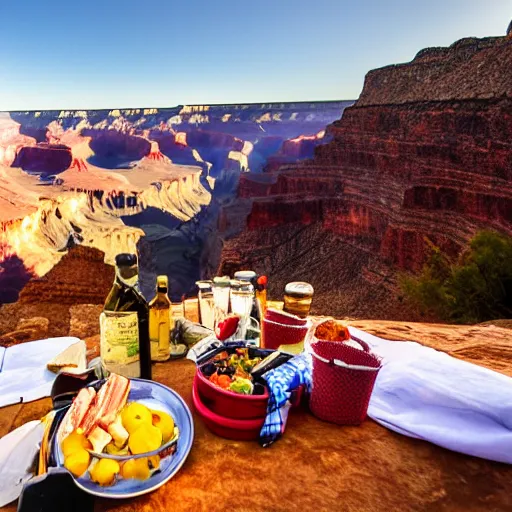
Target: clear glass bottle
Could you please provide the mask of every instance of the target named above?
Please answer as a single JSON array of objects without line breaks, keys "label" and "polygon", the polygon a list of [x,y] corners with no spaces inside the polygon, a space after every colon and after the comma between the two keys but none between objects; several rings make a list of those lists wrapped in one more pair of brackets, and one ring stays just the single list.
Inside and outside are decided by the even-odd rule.
[{"label": "clear glass bottle", "polygon": [[105,302],[104,309],[100,316],[100,353],[103,364],[108,371],[122,375],[129,378],[136,378],[151,379],[151,359],[149,335],[149,310],[148,305],[138,287],[138,268],[136,255],[123,253],[116,256],[116,276],[111,290]]},{"label": "clear glass bottle", "polygon": [[151,346],[151,359],[154,361],[165,361],[169,359],[170,355],[170,332],[173,327],[171,324],[171,302],[168,296],[168,279],[166,275],[157,276],[156,296],[149,302],[149,334]]},{"label": "clear glass bottle", "polygon": [[240,316],[240,325],[238,333],[237,333],[240,339],[245,339],[250,318],[254,303],[254,287],[249,281],[233,280],[231,282],[231,309],[233,313]]},{"label": "clear glass bottle", "polygon": [[196,284],[199,289],[198,296],[200,319],[200,323],[204,326],[213,330],[215,326],[215,305],[212,287],[212,281],[203,280],[205,281],[197,281]]},{"label": "clear glass bottle", "polygon": [[212,288],[215,305],[223,314],[228,314],[229,310],[230,298],[230,280],[228,276],[222,277],[215,277],[213,280]]}]

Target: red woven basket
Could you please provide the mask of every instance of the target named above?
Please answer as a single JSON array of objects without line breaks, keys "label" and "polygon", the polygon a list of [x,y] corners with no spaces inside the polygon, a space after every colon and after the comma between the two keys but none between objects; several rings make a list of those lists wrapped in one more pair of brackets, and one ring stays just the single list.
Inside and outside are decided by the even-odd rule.
[{"label": "red woven basket", "polygon": [[302,326],[298,325],[290,325],[263,318],[263,333],[264,347],[268,349],[277,349],[283,345],[293,345],[299,343],[304,340],[309,328],[307,325]]},{"label": "red woven basket", "polygon": [[313,358],[312,389],[310,400],[310,408],[312,413],[320,419],[342,425],[360,425],[366,417],[368,406],[378,372],[381,366],[380,360],[370,352],[369,346],[362,341],[353,339],[362,346],[363,350],[352,347],[342,342],[318,341],[311,344],[311,350]]},{"label": "red woven basket", "polygon": [[275,310],[268,308],[262,321],[263,339],[264,347],[270,349],[277,349],[283,345],[294,345],[302,342],[309,329],[306,319],[302,319],[298,317],[279,310]]}]

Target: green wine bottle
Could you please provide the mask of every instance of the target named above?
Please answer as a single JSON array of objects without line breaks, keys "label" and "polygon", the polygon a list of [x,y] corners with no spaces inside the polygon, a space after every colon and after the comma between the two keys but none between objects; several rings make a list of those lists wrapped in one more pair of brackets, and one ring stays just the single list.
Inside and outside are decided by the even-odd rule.
[{"label": "green wine bottle", "polygon": [[116,276],[111,290],[105,302],[104,309],[100,316],[100,353],[102,361],[108,371],[132,378],[151,379],[151,357],[149,333],[149,307],[138,286],[138,268],[136,255],[123,253],[116,256]]}]

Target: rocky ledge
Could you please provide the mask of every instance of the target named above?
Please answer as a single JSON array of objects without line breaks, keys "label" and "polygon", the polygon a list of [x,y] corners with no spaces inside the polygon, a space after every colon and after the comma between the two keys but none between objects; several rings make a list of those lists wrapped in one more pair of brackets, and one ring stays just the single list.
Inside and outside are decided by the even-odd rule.
[{"label": "rocky ledge", "polygon": [[[223,510],[232,499],[232,490],[221,486],[214,491],[217,502],[212,502],[212,493],[204,491],[204,480],[213,474],[225,473],[232,466],[234,454],[241,460],[256,460],[261,472],[247,471],[249,483],[244,502],[247,510],[265,510],[269,502],[281,504],[279,510],[291,510],[299,501],[304,510],[341,510],[363,512],[379,510],[406,511],[468,511],[475,512],[511,510],[512,467],[452,452],[429,443],[399,435],[368,419],[360,427],[340,427],[318,420],[304,411],[291,411],[285,436],[268,451],[258,448],[255,443],[229,442],[209,432],[200,418],[196,417],[194,447],[184,469],[164,487],[146,496],[114,504],[111,500],[97,500],[95,510],[111,510],[113,506],[119,511],[148,510],[167,510],[194,511],[198,509]],[[454,355],[512,375],[511,342],[510,330],[489,326],[460,327],[402,322],[386,322],[360,320],[349,323],[386,338],[417,340],[424,344],[443,349]],[[192,408],[190,393],[195,369],[190,361],[180,360],[153,366],[155,378],[176,390]],[[10,406],[0,418],[0,436],[29,421],[41,418],[52,406],[48,398],[35,402]],[[89,357],[94,356],[98,337],[88,338]],[[15,512],[15,504],[5,509]]]}]

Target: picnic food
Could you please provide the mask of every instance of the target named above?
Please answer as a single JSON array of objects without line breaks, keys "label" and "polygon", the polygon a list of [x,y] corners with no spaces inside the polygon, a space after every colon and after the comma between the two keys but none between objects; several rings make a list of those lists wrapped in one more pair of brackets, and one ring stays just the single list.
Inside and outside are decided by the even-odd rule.
[{"label": "picnic food", "polygon": [[53,373],[57,373],[60,371],[65,371],[69,372],[85,370],[85,344],[82,342],[78,342],[71,345],[64,350],[47,363],[47,369]]},{"label": "picnic food", "polygon": [[133,402],[124,408],[121,414],[123,425],[130,434],[134,432],[138,428],[145,424],[152,424],[152,417],[151,413],[149,409],[143,405],[135,402]]},{"label": "picnic food", "polygon": [[92,480],[97,483],[104,486],[110,485],[113,483],[116,476],[120,469],[119,463],[117,461],[110,459],[100,459],[92,468],[90,471],[90,475]]},{"label": "picnic food", "polygon": [[158,410],[151,410],[144,404],[137,402],[127,403],[130,386],[130,380],[112,373],[97,392],[92,388],[83,388],[78,394],[65,417],[58,438],[64,458],[64,466],[76,477],[82,477],[88,472],[91,480],[103,486],[113,485],[120,478],[147,478],[160,466],[160,455],[118,461],[107,457],[101,457],[102,453],[126,457],[154,452],[177,436],[178,432],[173,419],[168,413]]},{"label": "picnic food", "polygon": [[80,390],[71,407],[63,420],[62,433],[63,436],[69,435],[74,430],[79,428],[85,415],[89,409],[89,408],[96,397],[96,392],[94,388],[87,387]]},{"label": "picnic food", "polygon": [[326,341],[345,341],[349,339],[350,335],[348,330],[346,326],[341,323],[334,320],[327,320],[316,327],[315,333],[315,337],[319,340]]},{"label": "picnic food", "polygon": [[62,451],[65,457],[73,453],[81,449],[87,450],[92,448],[92,444],[85,436],[81,431],[75,431],[65,438],[62,444]]},{"label": "picnic food", "polygon": [[151,410],[152,417],[152,421],[153,425],[159,429],[162,434],[162,440],[164,444],[171,438],[174,433],[174,427],[175,429],[174,421],[170,415],[162,411]]},{"label": "picnic food", "polygon": [[89,452],[82,448],[81,448],[76,451],[66,456],[64,466],[75,476],[81,476],[87,469],[90,463],[91,456],[90,456]]},{"label": "picnic food", "polygon": [[162,443],[162,432],[151,424],[146,424],[141,426],[130,435],[128,443],[129,448],[132,454],[141,454],[153,451],[159,448]]},{"label": "picnic food", "polygon": [[222,352],[215,357],[212,363],[204,367],[203,373],[207,374],[209,381],[220,388],[240,394],[252,395],[254,388],[253,380],[250,371],[261,361],[261,357],[255,357],[251,359],[247,348],[237,348],[234,354],[229,355],[226,351]]},{"label": "picnic food", "polygon": [[146,458],[140,458],[138,459],[130,459],[124,463],[121,469],[121,473],[122,477],[127,479],[132,478],[139,479],[143,480],[149,478],[149,472],[150,474],[148,459]]}]

